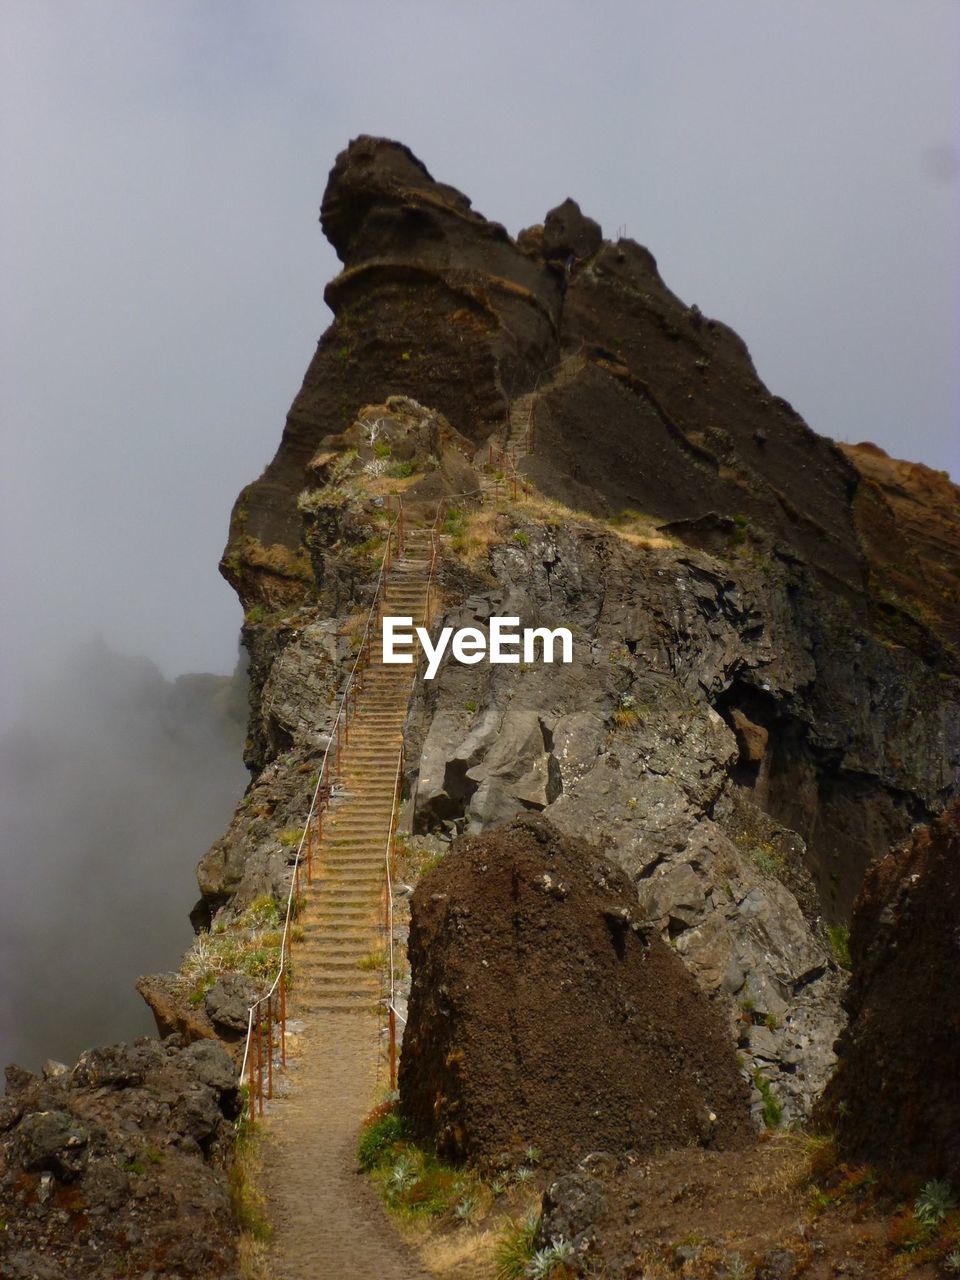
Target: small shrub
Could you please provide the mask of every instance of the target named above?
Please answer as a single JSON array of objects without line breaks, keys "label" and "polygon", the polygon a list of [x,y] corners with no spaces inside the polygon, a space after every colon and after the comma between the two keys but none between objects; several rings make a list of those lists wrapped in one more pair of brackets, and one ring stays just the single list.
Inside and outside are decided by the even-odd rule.
[{"label": "small shrub", "polygon": [[783,1110],[782,1105],[776,1097],[769,1081],[759,1069],[754,1072],[753,1081],[762,1098],[762,1117],[767,1128],[778,1128],[782,1122]]},{"label": "small shrub", "polygon": [[373,447],[373,452],[376,458],[383,460],[390,458],[392,454],[392,450],[390,445],[387,441],[379,440],[374,442]]},{"label": "small shrub", "polygon": [[390,1104],[389,1109],[383,1108],[377,1110],[368,1119],[361,1132],[357,1150],[357,1160],[361,1169],[368,1172],[377,1166],[390,1148],[395,1144],[403,1141],[406,1136],[406,1127],[402,1115]]},{"label": "small shrub", "polygon": [[458,536],[462,536],[465,530],[465,519],[464,512],[458,507],[452,506],[447,509],[442,527],[442,532],[454,537]]},{"label": "small shrub", "polygon": [[413,462],[409,460],[404,460],[392,464],[387,468],[386,473],[390,478],[407,478],[413,475],[415,468]]},{"label": "small shrub", "polygon": [[469,1194],[458,1201],[454,1208],[453,1214],[458,1221],[466,1223],[470,1222],[476,1210],[479,1201],[475,1195]]},{"label": "small shrub", "polygon": [[477,702],[473,700],[468,700],[464,705],[465,710],[471,713],[475,713],[478,708]]},{"label": "small shrub", "polygon": [[640,713],[633,707],[626,707],[620,706],[613,714],[613,721],[616,726],[624,729],[637,727],[641,721]]},{"label": "small shrub", "polygon": [[525,549],[529,544],[529,539],[527,534],[521,530],[515,530],[513,534],[513,541]]},{"label": "small shrub", "polygon": [[751,847],[749,851],[751,859],[754,864],[761,873],[772,878],[780,878],[786,869],[786,865],[782,856],[772,843],[768,841],[761,841]]},{"label": "small shrub", "polygon": [[394,1196],[402,1194],[418,1182],[417,1170],[413,1160],[402,1154],[396,1161],[392,1167],[387,1180],[388,1192]]},{"label": "small shrub", "polygon": [[927,1226],[938,1226],[951,1211],[957,1207],[957,1202],[949,1183],[940,1179],[934,1179],[927,1182],[922,1188],[915,1202],[914,1215],[918,1221]]}]

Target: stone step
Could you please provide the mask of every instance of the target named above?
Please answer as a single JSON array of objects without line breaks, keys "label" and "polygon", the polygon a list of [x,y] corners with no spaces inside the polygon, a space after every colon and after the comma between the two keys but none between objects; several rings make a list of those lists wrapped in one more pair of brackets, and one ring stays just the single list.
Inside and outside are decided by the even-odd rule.
[{"label": "stone step", "polygon": [[377,921],[379,908],[378,899],[366,904],[327,901],[313,904],[310,912],[311,918],[316,925],[327,930],[349,926],[360,928],[365,925],[371,928],[375,927]]},{"label": "stone step", "polygon": [[[382,872],[384,866],[385,850],[385,840],[365,849],[354,847],[339,851],[329,859],[318,859],[316,864],[320,869],[315,872],[315,880],[328,869],[331,875],[348,875],[354,873],[373,875]],[[343,858],[341,862],[336,861],[337,855]]]},{"label": "stone step", "polygon": [[329,906],[337,911],[344,906],[347,908],[366,909],[376,908],[380,899],[380,887],[378,883],[372,888],[368,886],[364,888],[334,888],[330,886],[324,888],[323,893],[325,901],[321,904],[310,904],[318,906]]},{"label": "stone step", "polygon": [[358,948],[355,952],[345,953],[332,947],[319,951],[314,950],[307,956],[300,949],[295,954],[294,963],[298,973],[302,971],[306,972],[316,969],[352,971],[366,972],[359,969],[359,964],[374,952],[373,946],[367,949]]},{"label": "stone step", "polygon": [[332,900],[340,900],[351,895],[378,898],[382,885],[383,876],[376,870],[363,877],[347,879],[332,876],[315,879],[308,888],[308,901],[313,902],[317,895],[332,894]]},{"label": "stone step", "polygon": [[323,906],[317,904],[310,914],[318,928],[331,929],[347,928],[360,929],[364,928],[375,929],[380,917],[380,901],[378,897],[370,902],[324,902]]},{"label": "stone step", "polygon": [[379,971],[371,971],[369,975],[358,969],[352,973],[336,972],[325,973],[319,970],[304,970],[301,990],[305,993],[310,994],[316,991],[324,995],[353,995],[378,994],[381,986]]},{"label": "stone step", "polygon": [[376,1012],[379,1002],[366,996],[352,999],[347,998],[327,999],[323,1000],[311,999],[298,1004],[297,1010],[306,1014],[337,1013],[371,1014]]},{"label": "stone step", "polygon": [[323,922],[314,921],[303,925],[305,939],[295,947],[294,960],[300,948],[334,946],[347,948],[355,946],[371,949],[380,936],[376,926],[345,924],[341,926],[332,926]]}]

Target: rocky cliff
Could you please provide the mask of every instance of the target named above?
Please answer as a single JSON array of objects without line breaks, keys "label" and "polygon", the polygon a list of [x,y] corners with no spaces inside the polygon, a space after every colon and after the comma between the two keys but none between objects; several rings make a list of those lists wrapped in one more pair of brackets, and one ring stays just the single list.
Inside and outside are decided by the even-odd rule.
[{"label": "rocky cliff", "polygon": [[[249,789],[228,830],[201,860],[195,924],[205,932],[179,972],[141,983],[162,1032],[238,1043],[246,1004],[270,971],[275,905],[288,893],[294,851],[344,679],[357,653],[390,518],[402,498],[410,524],[441,522],[436,624],[485,628],[496,614],[573,631],[573,661],[567,665],[467,666],[445,658],[434,681],[418,681],[405,724],[404,828],[408,847],[456,859],[460,836],[492,841],[491,830],[533,810],[564,849],[598,846],[582,860],[602,859],[657,962],[724,1044],[723,1088],[752,1109],[754,1128],[807,1116],[833,1070],[848,963],[842,932],[869,862],[944,809],[960,779],[960,492],[945,476],[892,460],[871,446],[841,448],[816,434],[760,381],[740,338],[669,292],[649,251],[627,239],[611,243],[571,199],[513,239],[396,142],[360,137],[336,159],[320,219],[344,266],[324,293],[334,315],[293,402],[274,461],[237,498],[221,568],[246,607],[243,640],[250,658]],[[422,892],[415,900],[410,953],[418,968],[411,1005],[421,1048],[432,1043],[430,965],[423,940],[453,928]],[[508,895],[490,891],[491,932],[510,931]],[[453,861],[447,879],[454,899],[482,893]],[[549,942],[566,918],[561,910],[542,933],[536,973],[550,969]],[[455,1140],[460,1154],[483,1150],[483,1124]],[[739,1082],[727,1080],[730,1053],[739,1053]]]},{"label": "rocky cliff", "polygon": [[[207,913],[282,889],[287,861],[272,832],[303,812],[305,792],[299,774],[322,746],[333,693],[352,652],[344,615],[363,607],[387,504],[397,492],[427,519],[442,495],[469,494],[448,509],[441,575],[445,624],[481,626],[498,613],[575,629],[574,660],[570,667],[465,667],[447,660],[435,681],[419,685],[407,724],[408,825],[421,836],[479,832],[524,810],[543,810],[561,831],[595,840],[632,876],[642,911],[662,929],[706,989],[723,1002],[751,1072],[770,1076],[789,1113],[804,1114],[831,1069],[843,976],[824,926],[845,922],[869,861],[942,809],[957,785],[960,750],[958,659],[958,490],[942,475],[893,461],[871,446],[843,449],[815,433],[759,380],[742,340],[668,290],[649,251],[627,239],[611,244],[570,199],[514,240],[396,143],[361,137],[336,160],[323,201],[321,220],[345,267],[324,294],[335,314],[291,409],[275,460],[239,497],[222,566],[246,605],[253,697],[247,760],[255,775],[246,809],[200,867]],[[492,442],[516,461],[529,489],[495,511],[475,504]]]}]

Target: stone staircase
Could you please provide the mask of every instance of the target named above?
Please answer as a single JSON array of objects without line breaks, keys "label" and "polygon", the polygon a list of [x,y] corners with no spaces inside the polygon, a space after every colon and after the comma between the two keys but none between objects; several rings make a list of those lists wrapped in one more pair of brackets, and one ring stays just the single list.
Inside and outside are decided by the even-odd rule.
[{"label": "stone staircase", "polygon": [[[371,1011],[381,996],[382,965],[373,962],[376,953],[384,944],[381,930],[385,853],[390,824],[403,725],[417,665],[382,665],[382,633],[378,619],[372,641],[370,661],[343,751],[339,798],[325,816],[311,884],[304,889],[303,940],[296,949],[294,1000],[297,1016],[309,1019],[318,1014]],[[423,622],[430,564],[430,531],[413,529],[408,532],[403,553],[389,568],[383,604],[383,613],[412,616],[415,625]],[[366,958],[371,967],[359,967]]]}]

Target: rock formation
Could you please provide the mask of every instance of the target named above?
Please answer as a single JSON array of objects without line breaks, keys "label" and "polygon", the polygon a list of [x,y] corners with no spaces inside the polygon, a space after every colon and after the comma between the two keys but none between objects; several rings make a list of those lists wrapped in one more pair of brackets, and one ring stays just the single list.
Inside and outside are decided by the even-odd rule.
[{"label": "rock formation", "polygon": [[[359,651],[389,521],[402,498],[409,521],[441,529],[435,625],[486,627],[496,614],[573,631],[570,665],[467,666],[446,658],[435,680],[418,682],[405,725],[404,827],[410,838],[452,853],[418,890],[403,1095],[417,1125],[450,1153],[488,1159],[518,1143],[631,1146],[740,1143],[748,1095],[755,1127],[807,1117],[834,1068],[847,960],[826,927],[846,921],[868,865],[951,802],[960,776],[960,491],[944,475],[890,459],[872,446],[840,447],[817,435],[759,380],[742,340],[667,289],[648,250],[625,238],[612,244],[571,199],[513,239],[397,143],[363,136],[336,158],[320,219],[344,266],[324,292],[335,318],[321,339],[270,465],[236,500],[221,568],[246,608],[242,637],[249,656],[248,790],[227,831],[201,859],[195,925],[205,932],[179,973],[141,980],[169,1053],[218,1035],[238,1053],[244,1000],[263,987],[295,853],[343,684]],[[947,928],[927,875],[889,899],[886,863],[866,883],[854,936],[853,1018],[836,1096],[858,1095],[844,1130],[852,1151],[867,1151],[872,1008],[897,1037],[909,1038],[886,1001],[906,975],[891,944],[926,958],[909,921]],[[661,1062],[670,1036],[698,1077],[676,1085],[677,1115],[663,1122],[662,1081],[605,1080],[610,1125],[591,1111],[584,1038],[616,1061],[618,1037]],[[468,1028],[520,1036],[506,1057],[511,1083],[498,1091],[475,1044],[461,1067],[442,1018],[452,1000]],[[927,1118],[913,1090],[918,1060],[908,1048],[887,1055],[886,1097]],[[643,983],[656,972],[704,1036],[702,1058]],[[43,1173],[20,1164],[7,1187],[71,1177],[70,1116],[61,1123],[67,1157]],[[942,824],[907,857],[938,868],[956,842]],[[953,1149],[928,1146],[897,1135],[924,1168],[955,1170]],[[563,1020],[558,977],[579,995],[582,1018]],[[523,982],[551,1013],[550,1027],[517,991]],[[494,831],[533,811],[550,824]],[[527,1094],[520,1067],[533,1064],[543,1090]],[[724,1151],[693,1151],[702,1164],[726,1168]],[[564,1045],[552,1080],[549,1033]],[[509,937],[523,948],[523,967],[502,943]],[[595,1004],[584,1005],[586,974],[595,985]],[[496,979],[511,997],[495,1007]]]},{"label": "rock formation", "polygon": [[4,1227],[0,1250],[0,1271],[6,1280],[61,1280],[65,1276],[104,1280],[120,1275],[202,1277],[214,1274],[226,1280],[238,1278],[235,1232],[231,1219],[227,1171],[239,1103],[233,1062],[223,1047],[208,1039],[185,1048],[173,1038],[89,1051],[71,1068],[51,1061],[38,1076],[14,1067],[7,1070],[7,1094],[0,1102],[0,1199]]},{"label": "rock formation", "polygon": [[836,1126],[843,1153],[852,1160],[869,1162],[893,1174],[920,1180],[940,1177],[960,1186],[960,902],[960,806],[959,802],[928,827],[918,830],[911,840],[871,866],[856,904],[850,941],[853,976],[845,1002],[851,1020],[840,1041],[841,1065],[827,1092],[824,1113]]},{"label": "rock formation", "polygon": [[[633,877],[643,915],[662,929],[706,990],[724,1001],[749,1074],[770,1080],[790,1119],[806,1114],[832,1068],[843,980],[823,926],[846,918],[867,864],[948,802],[960,768],[957,575],[957,489],[942,477],[821,439],[759,381],[741,339],[668,291],[649,252],[630,241],[604,242],[598,227],[569,200],[514,241],[395,142],[361,137],[337,158],[324,198],[321,220],[345,267],[325,292],[334,314],[292,407],[275,460],[239,497],[222,566],[246,605],[252,705],[247,760],[255,776],[247,807],[201,864],[202,918],[281,890],[289,862],[272,833],[302,816],[306,799],[300,776],[324,745],[334,693],[353,654],[340,619],[367,600],[376,541],[392,491],[414,502],[467,493],[449,516],[441,572],[445,625],[483,627],[493,614],[576,628],[572,667],[464,667],[450,661],[416,695],[406,730],[409,824],[419,833],[479,832],[529,809],[545,811],[560,831],[594,840]],[[474,514],[489,442],[507,443],[535,495],[494,516]],[[914,578],[892,569],[897,556],[929,566]],[[895,553],[883,538],[897,528]]]},{"label": "rock formation", "polygon": [[585,842],[559,836],[542,818],[526,817],[484,836],[462,838],[415,890],[409,950],[414,976],[399,1079],[401,1106],[417,1134],[448,1160],[523,1165],[527,1148],[536,1148],[552,1167],[598,1150],[643,1152],[688,1144],[726,1150],[747,1145],[752,1137],[748,1090],[738,1071],[723,1014],[710,1003],[658,933],[641,925],[630,878],[615,864],[597,857]]}]

